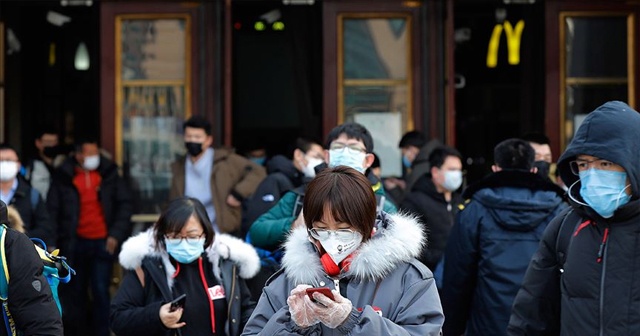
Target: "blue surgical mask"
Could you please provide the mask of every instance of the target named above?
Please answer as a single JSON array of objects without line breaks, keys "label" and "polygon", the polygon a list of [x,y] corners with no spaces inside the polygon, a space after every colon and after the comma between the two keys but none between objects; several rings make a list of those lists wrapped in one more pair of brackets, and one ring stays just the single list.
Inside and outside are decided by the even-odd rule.
[{"label": "blue surgical mask", "polygon": [[609,218],[613,216],[615,210],[626,204],[630,201],[630,196],[624,191],[631,186],[626,184],[627,176],[626,172],[608,171],[594,168],[579,172],[581,184],[580,194],[586,203],[603,218]]},{"label": "blue surgical mask", "polygon": [[265,161],[266,161],[266,157],[250,157],[249,159],[253,162],[260,166],[264,165]]},{"label": "blue surgical mask", "polygon": [[339,149],[331,149],[329,152],[329,167],[333,168],[341,165],[350,167],[364,174],[365,169],[363,165],[366,153],[352,150],[346,147]]},{"label": "blue surgical mask", "polygon": [[165,238],[164,240],[167,252],[177,261],[182,264],[186,264],[190,263],[200,257],[204,251],[204,246],[205,238],[191,239],[173,239]]},{"label": "blue surgical mask", "polygon": [[412,163],[411,162],[407,157],[403,155],[402,158],[402,163],[405,168],[410,168]]},{"label": "blue surgical mask", "polygon": [[456,190],[462,185],[463,179],[462,171],[458,170],[455,170],[451,171],[445,171],[444,174],[444,181],[442,186],[446,189],[452,192]]}]

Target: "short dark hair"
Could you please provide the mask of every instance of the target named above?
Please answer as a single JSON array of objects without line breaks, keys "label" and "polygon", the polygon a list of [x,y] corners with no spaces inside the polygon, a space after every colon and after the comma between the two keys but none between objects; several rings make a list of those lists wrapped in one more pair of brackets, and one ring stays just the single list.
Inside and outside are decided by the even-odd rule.
[{"label": "short dark hair", "polygon": [[11,146],[10,144],[5,142],[6,143],[0,143],[0,150],[11,150],[15,152],[17,157],[20,158],[20,154],[15,147]]},{"label": "short dark hair", "polygon": [[74,143],[74,148],[76,152],[81,152],[85,144],[94,144],[98,146],[99,147],[100,145],[98,139],[94,137],[89,136],[85,136],[77,139]]},{"label": "short dark hair", "polygon": [[521,139],[530,142],[542,145],[546,144],[550,144],[549,138],[545,135],[541,133],[535,133],[531,132],[533,133],[527,133],[522,136]]},{"label": "short dark hair", "polygon": [[345,134],[349,139],[355,139],[364,142],[366,152],[369,153],[373,152],[374,146],[372,137],[369,131],[362,125],[358,123],[352,122],[348,122],[337,126],[332,129],[327,136],[325,148],[330,148],[331,143],[338,138],[341,134]]},{"label": "short dark hair", "polygon": [[409,146],[413,146],[419,148],[423,147],[427,141],[425,136],[422,132],[418,131],[411,131],[404,134],[401,139],[399,143],[398,147],[401,148]]},{"label": "short dark hair", "polygon": [[458,150],[449,146],[442,145],[435,148],[432,151],[429,155],[428,159],[430,167],[435,167],[440,168],[444,163],[447,157],[451,156],[458,157],[462,162],[462,156]]},{"label": "short dark hair", "polygon": [[295,139],[295,149],[298,149],[305,153],[310,150],[311,146],[315,144],[322,146],[319,142],[310,138],[306,137],[299,137]]},{"label": "short dark hair", "polygon": [[532,146],[526,141],[521,139],[511,138],[499,143],[494,149],[494,161],[497,166],[503,169],[510,170],[530,170],[533,166],[535,158],[535,152]]},{"label": "short dark hair", "polygon": [[350,224],[363,235],[363,241],[369,239],[375,223],[376,215],[376,199],[368,179],[361,173],[352,168],[345,166],[340,166],[333,168],[327,168],[321,171],[309,184],[306,191],[303,207],[304,218],[307,228],[312,228],[312,224],[322,219],[326,209],[330,209],[332,216],[336,221]]},{"label": "short dark hair", "polygon": [[44,125],[39,127],[38,127],[35,133],[34,140],[37,139],[41,139],[43,135],[48,134],[52,134],[58,136],[59,136],[59,132],[58,132],[57,128],[51,125]]},{"label": "short dark hair", "polygon": [[381,167],[380,160],[378,155],[372,152],[374,159],[369,169],[377,168]]},{"label": "short dark hair", "polygon": [[204,205],[197,199],[189,197],[181,197],[170,201],[161,214],[159,220],[155,223],[154,234],[155,244],[156,248],[161,248],[166,250],[166,246],[164,240],[165,235],[169,233],[179,233],[184,227],[191,216],[193,216],[199,221],[203,228],[205,235],[205,240],[204,247],[207,248],[212,244],[215,233],[213,229]]},{"label": "short dark hair", "polygon": [[188,127],[192,128],[203,129],[207,135],[211,135],[212,129],[210,122],[204,117],[199,115],[195,115],[190,118],[184,122],[183,127],[183,131]]}]

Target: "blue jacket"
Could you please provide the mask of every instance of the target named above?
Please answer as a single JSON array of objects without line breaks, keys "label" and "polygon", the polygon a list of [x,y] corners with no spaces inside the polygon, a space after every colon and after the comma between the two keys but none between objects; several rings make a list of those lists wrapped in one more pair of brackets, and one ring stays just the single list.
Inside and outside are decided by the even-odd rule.
[{"label": "blue jacket", "polygon": [[535,251],[547,225],[566,205],[563,201],[563,189],[535,174],[524,171],[508,171],[504,170],[490,175],[465,190],[463,197],[470,200],[463,211],[459,213],[451,233],[445,253],[442,303],[445,315],[444,335],[505,335],[512,304],[521,283],[530,260]]}]

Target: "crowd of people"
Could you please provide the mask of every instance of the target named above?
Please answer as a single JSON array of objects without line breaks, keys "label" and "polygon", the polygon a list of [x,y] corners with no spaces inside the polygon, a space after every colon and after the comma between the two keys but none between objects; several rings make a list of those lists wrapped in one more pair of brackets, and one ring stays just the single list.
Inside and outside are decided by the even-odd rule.
[{"label": "crowd of people", "polygon": [[[302,137],[294,140],[289,153],[268,158],[257,152],[246,157],[226,148],[213,148],[212,125],[201,116],[193,116],[183,124],[186,154],[173,164],[170,196],[154,225],[132,237],[130,188],[113,161],[95,139],[78,139],[71,154],[59,150],[58,135],[49,129],[39,133],[35,141],[38,157],[22,165],[18,151],[8,144],[0,144],[0,222],[7,225],[7,239],[1,241],[6,273],[25,274],[8,281],[8,297],[1,298],[14,328],[27,334],[50,335],[64,335],[321,335],[325,334],[378,335],[640,335],[640,311],[636,310],[640,281],[634,278],[640,225],[640,114],[622,102],[608,102],[589,113],[555,166],[548,139],[537,133],[500,141],[494,148],[492,172],[480,180],[466,183],[462,153],[414,130],[405,134],[398,145],[403,165],[403,176],[382,178],[371,134],[360,124],[349,122],[332,128],[324,141]],[[25,235],[44,239],[50,251],[59,250],[78,273],[70,283],[59,287],[62,314],[32,314],[33,310],[52,311],[53,293],[42,277],[41,262]],[[114,263],[124,271],[115,296],[110,291]],[[11,328],[0,328],[0,335],[13,335]]]}]

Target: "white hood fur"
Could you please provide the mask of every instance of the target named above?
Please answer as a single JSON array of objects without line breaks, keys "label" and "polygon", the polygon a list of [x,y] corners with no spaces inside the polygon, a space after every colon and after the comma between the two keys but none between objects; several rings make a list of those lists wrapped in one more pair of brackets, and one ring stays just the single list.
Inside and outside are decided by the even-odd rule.
[{"label": "white hood fur", "polygon": [[[415,216],[400,214],[391,215],[382,213],[376,220],[376,234],[360,246],[351,262],[349,270],[343,276],[350,277],[357,281],[377,281],[385,277],[400,263],[406,262],[418,257],[425,243],[426,236]],[[285,253],[282,260],[283,267],[288,278],[296,284],[315,284],[326,276],[315,247],[309,240],[306,227],[300,227],[291,232],[285,244]]]},{"label": "white hood fur", "polygon": [[[226,234],[216,234],[214,242],[206,251],[207,257],[213,268],[215,276],[220,279],[218,263],[220,258],[228,259],[235,263],[238,267],[238,273],[241,278],[250,278],[257,274],[260,268],[260,260],[254,248],[248,244],[239,239]],[[130,238],[123,243],[121,251],[119,255],[119,261],[123,268],[129,270],[133,270],[141,266],[142,261],[145,257],[150,256],[160,257],[163,262],[170,288],[174,282],[172,276],[175,271],[175,267],[171,263],[167,252],[163,250],[156,250],[153,237],[154,233],[153,227],[137,235]]]}]

